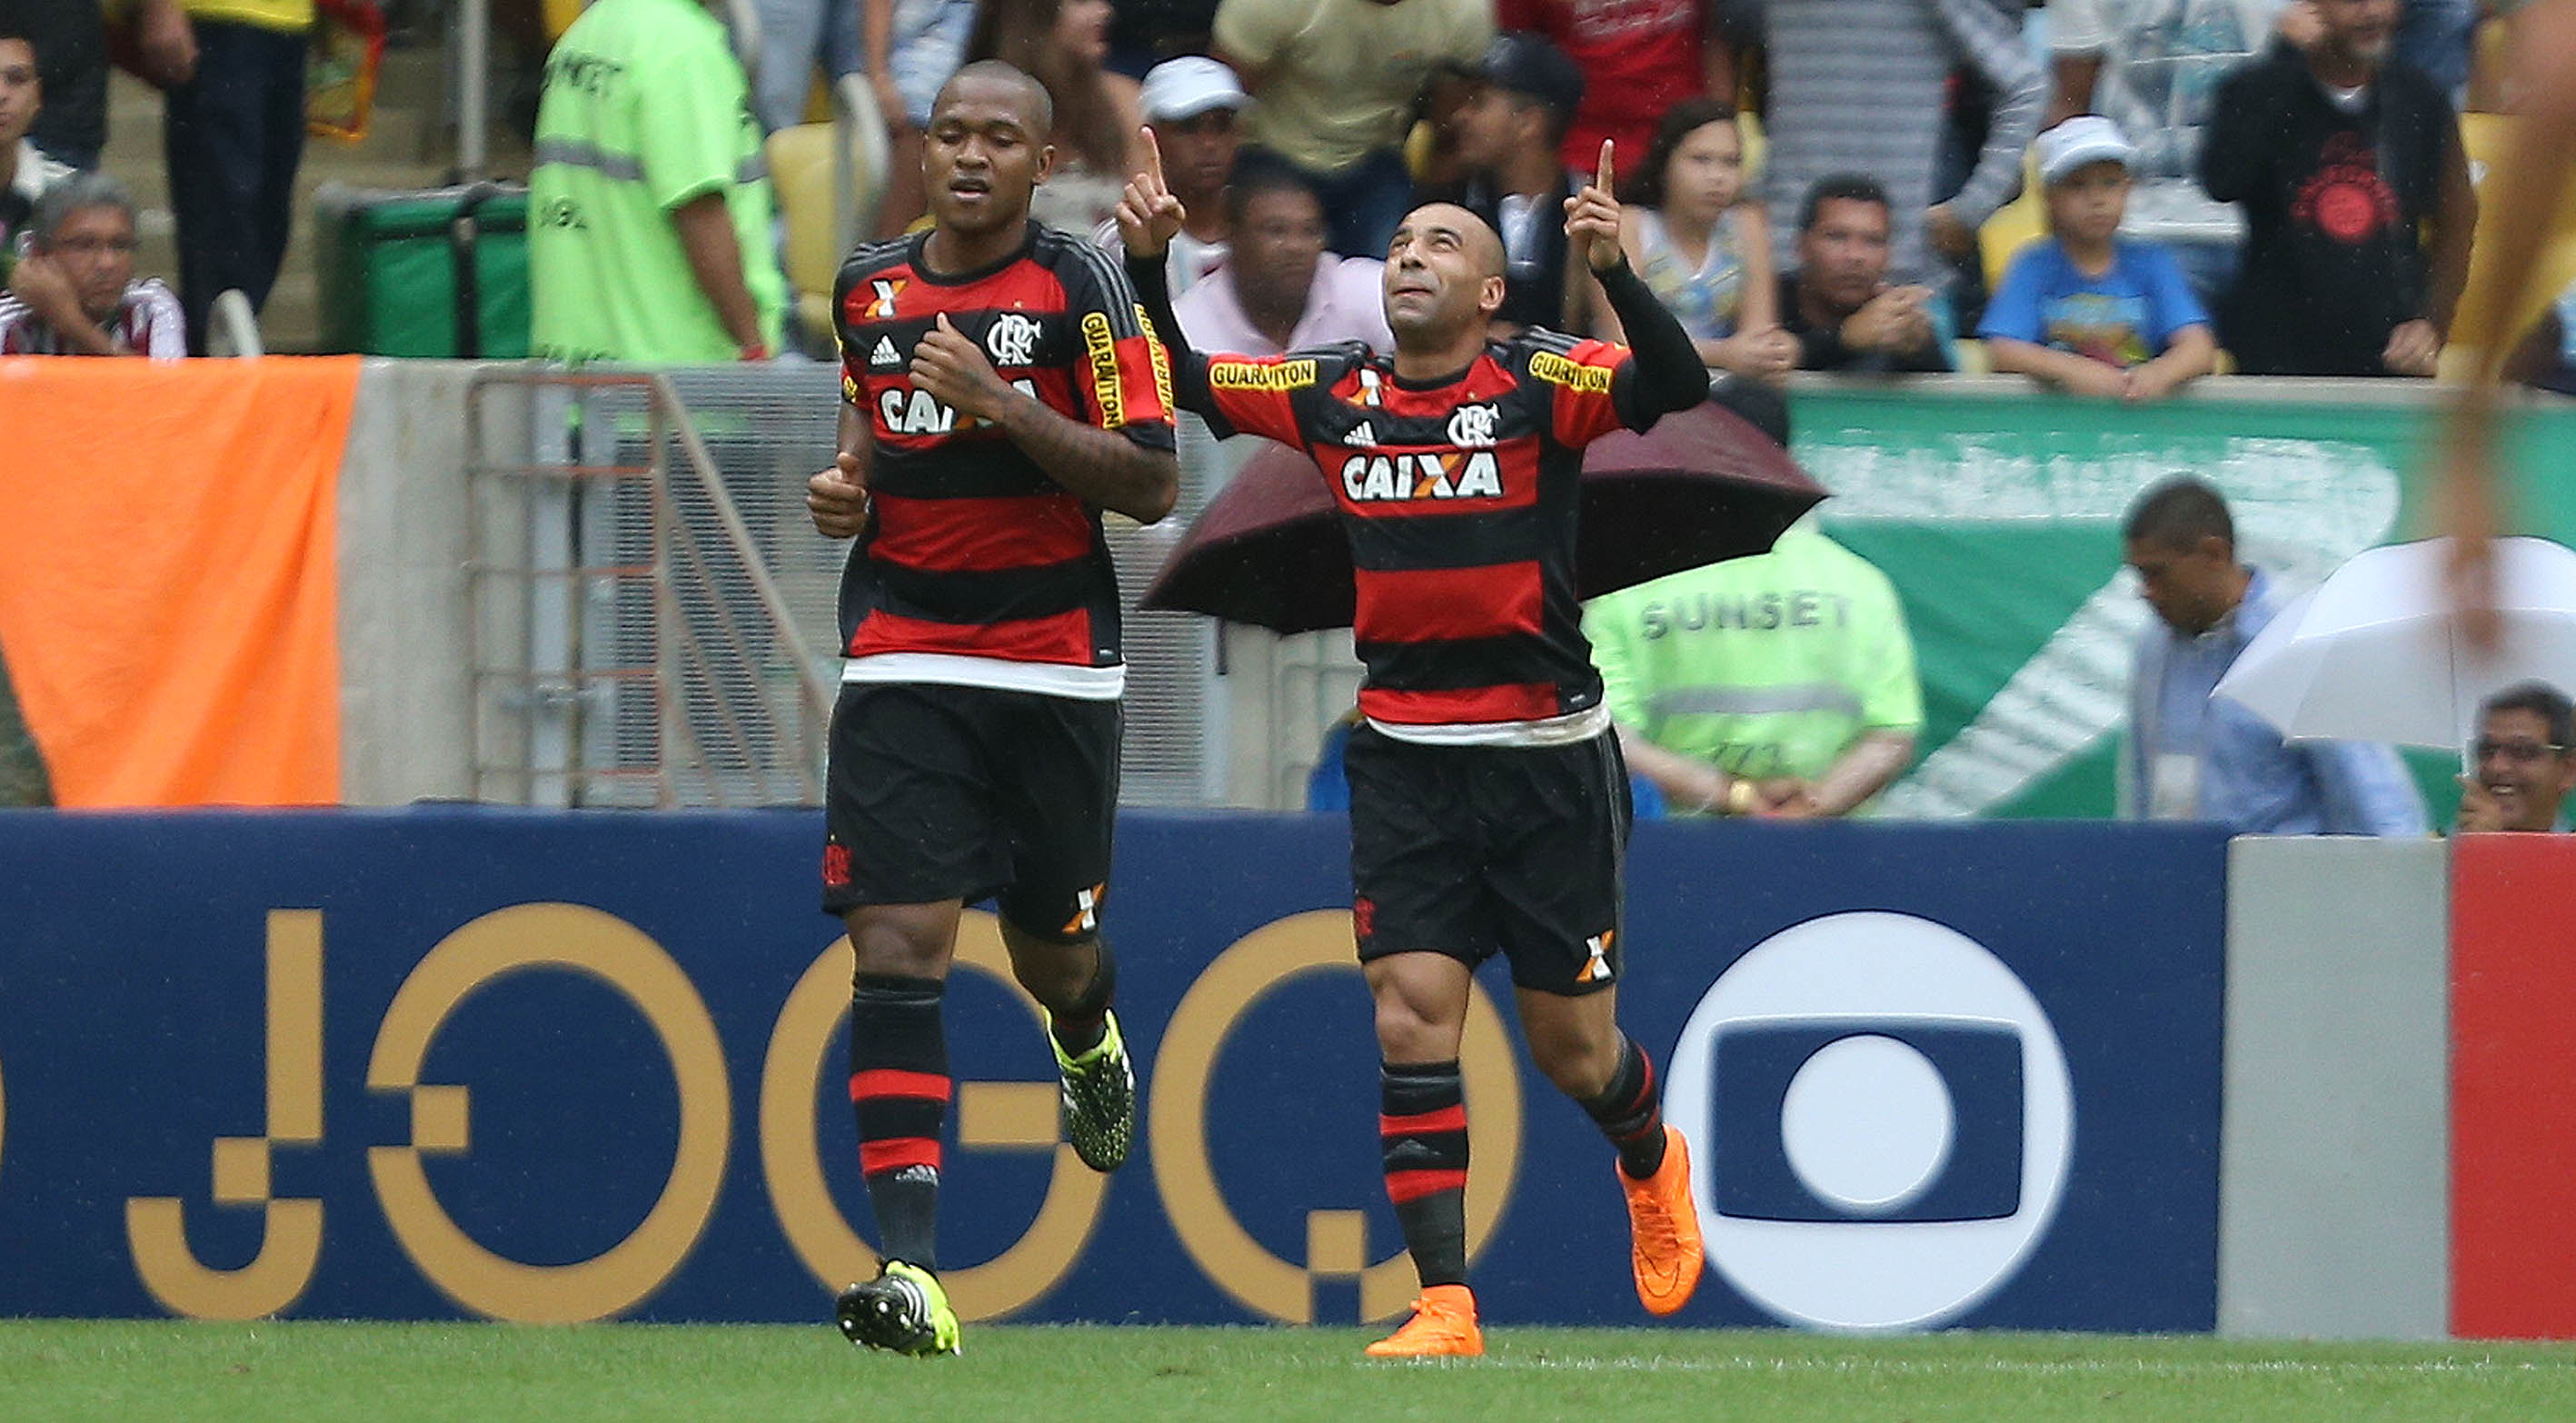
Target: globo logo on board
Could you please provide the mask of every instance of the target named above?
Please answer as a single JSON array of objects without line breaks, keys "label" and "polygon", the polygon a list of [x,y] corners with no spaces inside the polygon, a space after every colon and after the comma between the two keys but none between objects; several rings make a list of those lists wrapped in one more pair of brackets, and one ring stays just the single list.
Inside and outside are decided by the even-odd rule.
[{"label": "globo logo on board", "polygon": [[1773,935],[1734,963],[1699,1000],[1675,1048],[1667,1091],[1667,1114],[1702,1145],[1694,1187],[1710,1265],[1750,1301],[1785,1322],[1846,1331],[1927,1328],[1953,1321],[2008,1282],[2047,1232],[2069,1177],[2075,1121],[2073,1085],[2058,1037],[2040,1004],[2007,965],[1973,940],[1928,918],[1862,911],[1809,920]]}]

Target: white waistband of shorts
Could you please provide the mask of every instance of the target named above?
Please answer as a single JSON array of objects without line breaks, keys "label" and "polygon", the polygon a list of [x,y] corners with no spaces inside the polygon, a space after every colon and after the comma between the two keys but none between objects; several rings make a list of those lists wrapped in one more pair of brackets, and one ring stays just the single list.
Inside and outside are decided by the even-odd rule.
[{"label": "white waistband of shorts", "polygon": [[1582,711],[1540,720],[1482,723],[1422,724],[1392,723],[1369,717],[1369,725],[1393,739],[1422,745],[1543,747],[1575,744],[1595,737],[1610,729],[1611,719],[1606,703]]},{"label": "white waistband of shorts", "polygon": [[1125,666],[1089,667],[965,655],[908,652],[876,654],[844,661],[841,683],[932,683],[1026,692],[1081,700],[1114,701],[1124,695]]}]

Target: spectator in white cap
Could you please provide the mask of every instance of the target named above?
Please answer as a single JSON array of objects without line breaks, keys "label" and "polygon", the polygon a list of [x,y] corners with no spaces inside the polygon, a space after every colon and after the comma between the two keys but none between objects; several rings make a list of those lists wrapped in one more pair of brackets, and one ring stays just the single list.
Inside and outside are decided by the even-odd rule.
[{"label": "spectator in white cap", "polygon": [[2208,316],[2170,252],[2155,243],[2119,237],[2137,151],[2109,119],[2087,115],[2073,117],[2039,135],[2035,143],[2051,232],[2015,254],[1978,327],[1996,372],[2022,372],[2074,394],[2139,401],[2159,399],[2214,368],[2217,349]]},{"label": "spectator in white cap", "polygon": [[[1237,118],[1250,100],[1230,67],[1202,54],[1169,58],[1148,71],[1142,83],[1140,107],[1160,153],[1165,181],[1187,210],[1186,224],[1169,245],[1168,270],[1169,289],[1176,299],[1223,264],[1228,258],[1232,206],[1225,199],[1241,140]],[[1124,247],[1113,218],[1097,225],[1094,242],[1111,253],[1123,255]]]}]

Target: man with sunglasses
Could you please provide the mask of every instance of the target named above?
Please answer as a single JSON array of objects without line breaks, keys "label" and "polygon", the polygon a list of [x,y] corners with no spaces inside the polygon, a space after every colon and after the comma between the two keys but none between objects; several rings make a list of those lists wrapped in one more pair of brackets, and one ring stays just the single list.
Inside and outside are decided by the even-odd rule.
[{"label": "man with sunglasses", "polygon": [[2481,706],[2478,732],[2471,744],[2473,773],[2460,777],[2463,793],[2455,825],[2457,831],[2553,832],[2569,828],[2561,812],[2562,802],[2576,786],[2576,707],[2567,695],[2544,681],[2525,681],[2498,692]]}]

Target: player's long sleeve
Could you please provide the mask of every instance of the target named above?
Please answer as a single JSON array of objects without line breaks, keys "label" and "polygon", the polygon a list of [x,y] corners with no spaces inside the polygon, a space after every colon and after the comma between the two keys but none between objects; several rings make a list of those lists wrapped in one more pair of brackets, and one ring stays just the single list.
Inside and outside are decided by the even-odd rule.
[{"label": "player's long sleeve", "polygon": [[1208,378],[1208,356],[1193,349],[1173,309],[1168,286],[1167,265],[1164,258],[1139,259],[1131,253],[1126,257],[1126,270],[1139,302],[1169,354],[1174,401],[1182,409],[1212,421],[1222,421]]},{"label": "player's long sleeve", "polygon": [[1679,322],[1623,259],[1618,265],[1595,274],[1628,340],[1634,359],[1634,428],[1645,430],[1663,415],[1693,408],[1708,398],[1709,377],[1691,338]]}]

